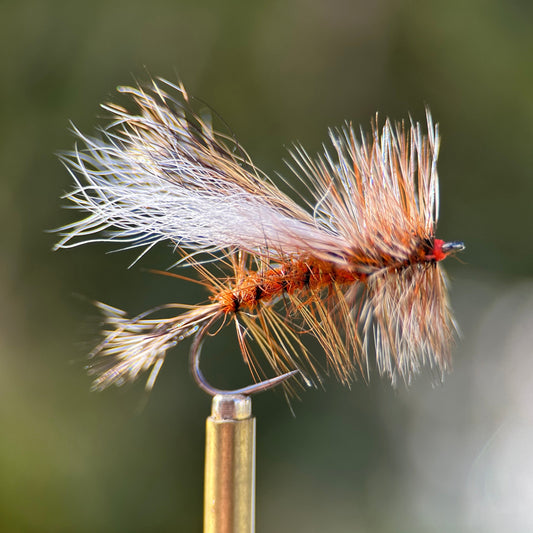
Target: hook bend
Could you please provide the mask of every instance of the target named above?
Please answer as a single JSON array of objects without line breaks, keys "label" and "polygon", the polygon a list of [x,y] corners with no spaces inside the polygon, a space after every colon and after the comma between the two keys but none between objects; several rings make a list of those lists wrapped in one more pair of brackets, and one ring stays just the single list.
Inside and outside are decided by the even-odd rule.
[{"label": "hook bend", "polygon": [[202,346],[205,339],[205,334],[211,323],[204,324],[195,336],[192,343],[190,351],[190,364],[191,372],[197,384],[203,391],[212,396],[221,395],[227,396],[232,395],[243,395],[247,396],[272,389],[300,372],[296,369],[281,375],[241,388],[233,390],[225,390],[216,388],[209,383],[204,376],[200,368],[200,358]]}]

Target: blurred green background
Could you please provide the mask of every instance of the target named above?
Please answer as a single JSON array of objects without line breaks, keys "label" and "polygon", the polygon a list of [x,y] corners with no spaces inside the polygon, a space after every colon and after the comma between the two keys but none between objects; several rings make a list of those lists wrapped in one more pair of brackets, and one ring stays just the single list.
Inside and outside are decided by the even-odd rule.
[{"label": "blurred green background", "polygon": [[[294,405],[295,419],[280,392],[258,396],[253,403],[258,422],[257,493],[257,530],[261,532],[533,532],[533,247],[532,243],[533,95],[533,3],[527,0],[417,1],[381,0],[163,1],[4,1],[0,3],[1,73],[0,211],[2,219],[0,275],[0,530],[8,532],[201,532],[204,424],[211,403],[188,376],[186,346],[169,356],[153,393],[146,401],[142,384],[92,394],[83,359],[98,337],[99,317],[89,300],[97,299],[134,313],[159,303],[203,300],[200,288],[146,272],[146,268],[166,268],[175,260],[164,246],[127,271],[133,253],[106,254],[110,247],[96,245],[52,253],[55,236],[44,232],[72,219],[59,198],[72,184],[53,153],[73,146],[69,120],[88,133],[99,123],[99,103],[113,98],[115,86],[156,76],[183,81],[191,93],[208,102],[226,121],[263,171],[289,175],[282,161],[290,144],[298,139],[311,152],[319,151],[330,127],[349,119],[366,128],[375,112],[398,120],[409,115],[423,121],[426,103],[442,128],[440,236],[466,241],[468,251],[445,265],[453,282],[451,297],[464,336],[455,350],[455,369],[440,387],[422,374],[410,388],[393,389],[375,375],[369,385],[358,382],[349,391],[329,380],[325,390],[308,391]],[[206,347],[206,372],[222,387],[249,381],[231,334]]]}]

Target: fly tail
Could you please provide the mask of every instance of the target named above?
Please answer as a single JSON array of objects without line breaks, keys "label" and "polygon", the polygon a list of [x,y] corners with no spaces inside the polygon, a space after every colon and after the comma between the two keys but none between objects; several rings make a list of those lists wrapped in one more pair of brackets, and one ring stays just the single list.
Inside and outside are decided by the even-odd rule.
[{"label": "fly tail", "polygon": [[[152,389],[158,374],[164,362],[167,351],[184,339],[195,334],[203,323],[215,319],[222,314],[218,303],[199,306],[189,306],[174,304],[158,307],[131,318],[122,310],[97,302],[97,306],[104,314],[105,328],[103,333],[104,337],[102,341],[90,354],[91,361],[88,366],[89,374],[95,376],[91,389],[99,391],[114,385],[120,386],[125,383],[134,381],[142,373],[150,371],[146,386],[147,391]],[[154,318],[153,315],[161,311],[178,308],[189,309],[184,313],[168,318]]]}]

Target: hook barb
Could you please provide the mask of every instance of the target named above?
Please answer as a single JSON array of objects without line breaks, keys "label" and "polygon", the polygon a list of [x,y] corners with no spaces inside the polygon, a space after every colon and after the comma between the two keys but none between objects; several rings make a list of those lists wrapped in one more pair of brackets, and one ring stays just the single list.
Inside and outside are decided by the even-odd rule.
[{"label": "hook barb", "polygon": [[241,388],[233,390],[225,390],[214,387],[206,380],[200,368],[200,358],[202,346],[205,339],[205,334],[212,321],[202,326],[195,336],[190,349],[190,366],[192,374],[197,384],[203,391],[212,396],[221,395],[225,396],[234,395],[242,395],[247,396],[272,389],[301,372],[296,369],[281,375]]}]

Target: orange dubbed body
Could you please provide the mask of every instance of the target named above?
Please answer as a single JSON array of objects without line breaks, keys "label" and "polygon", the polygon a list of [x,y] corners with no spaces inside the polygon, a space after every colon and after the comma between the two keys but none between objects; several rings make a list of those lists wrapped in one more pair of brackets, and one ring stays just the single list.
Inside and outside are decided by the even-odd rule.
[{"label": "orange dubbed body", "polygon": [[294,260],[282,264],[276,268],[272,268],[262,273],[254,272],[247,274],[236,282],[234,286],[221,291],[211,298],[220,304],[223,313],[235,313],[241,310],[250,310],[257,306],[259,302],[266,303],[285,294],[290,296],[297,292],[306,290],[313,291],[330,288],[333,284],[346,285],[366,279],[367,275],[338,268],[325,262],[309,260]]}]

